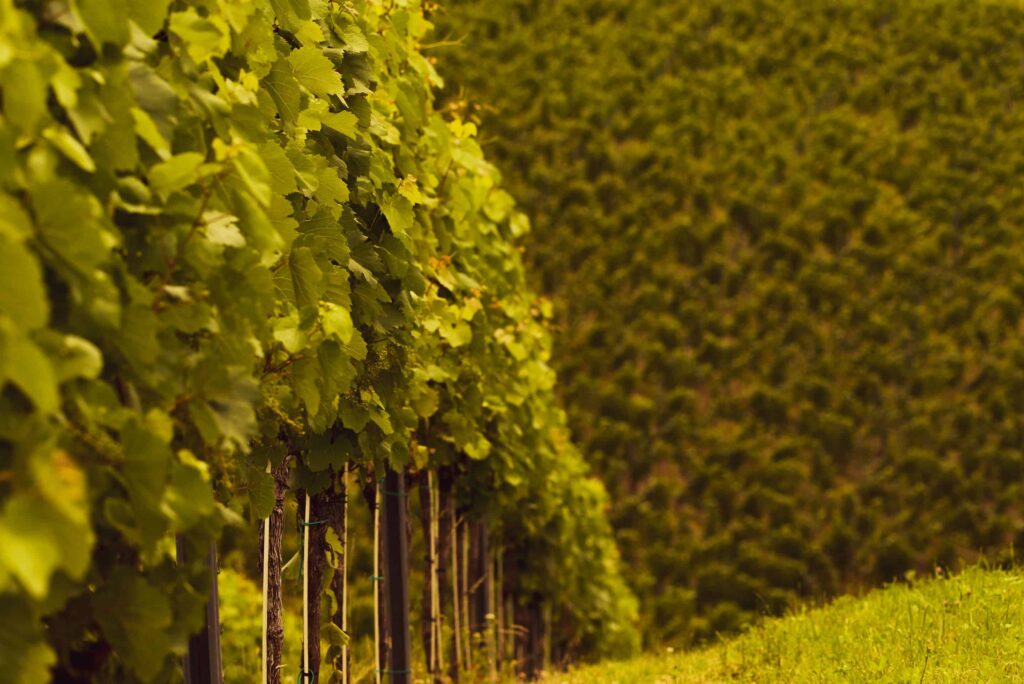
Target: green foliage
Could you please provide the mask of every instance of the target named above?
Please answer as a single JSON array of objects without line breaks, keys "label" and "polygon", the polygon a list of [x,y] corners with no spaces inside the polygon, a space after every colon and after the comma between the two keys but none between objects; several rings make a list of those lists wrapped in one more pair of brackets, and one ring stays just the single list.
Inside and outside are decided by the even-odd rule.
[{"label": "green foliage", "polygon": [[[173,681],[189,634],[201,626],[205,576],[201,566],[176,563],[174,537],[182,534],[190,558],[200,558],[225,526],[268,514],[272,504],[271,482],[261,475],[268,461],[293,465],[292,484],[316,493],[348,461],[377,472],[384,463],[421,468],[453,464],[468,483],[462,496],[530,534],[546,550],[529,579],[567,616],[564,639],[609,630],[616,637],[593,644],[607,651],[630,647],[634,606],[621,578],[602,510],[603,495],[565,435],[565,418],[554,402],[544,308],[528,292],[514,239],[524,224],[474,139],[475,127],[435,112],[431,93],[441,81],[417,47],[428,25],[417,2],[148,1],[0,2],[0,594],[5,626],[0,633],[0,670],[13,682],[65,679],[130,682]],[[554,594],[560,577],[576,582],[588,572],[606,592],[581,599]],[[600,538],[583,540],[564,533],[576,523]]]},{"label": "green foliage", "polygon": [[539,236],[527,246],[541,289],[556,301],[556,358],[572,430],[612,492],[613,522],[644,609],[648,639],[680,644],[742,626],[764,611],[776,612],[803,598],[825,595],[1020,542],[1021,415],[1015,409],[1024,386],[1020,324],[1024,290],[1020,169],[1024,142],[1023,88],[1007,67],[1023,59],[1024,11],[1014,3],[958,0],[795,2],[780,0],[549,0],[450,0],[438,17],[437,50],[453,110],[466,109],[460,92],[491,106],[479,112],[491,149]]},{"label": "green foliage", "polygon": [[542,679],[542,684],[612,684],[616,682],[670,682],[677,684],[723,682],[766,684],[797,682],[871,684],[879,682],[931,682],[974,684],[1019,681],[1024,673],[1018,658],[1020,629],[1024,621],[1024,581],[1019,570],[1005,572],[969,568],[962,575],[888,587],[860,597],[843,597],[828,606],[768,621],[739,638],[730,639],[703,650],[673,655],[651,655],[632,661],[588,667]]}]

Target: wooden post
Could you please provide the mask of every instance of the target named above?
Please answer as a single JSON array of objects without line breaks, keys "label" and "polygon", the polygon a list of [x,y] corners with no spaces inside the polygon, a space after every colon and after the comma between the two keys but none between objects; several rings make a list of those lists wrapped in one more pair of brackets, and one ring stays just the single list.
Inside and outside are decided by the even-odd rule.
[{"label": "wooden post", "polygon": [[436,555],[433,518],[432,474],[429,470],[420,474],[418,479],[419,487],[420,519],[425,538],[424,575],[423,589],[421,597],[421,634],[428,675],[433,676],[437,669],[436,616],[434,612],[434,586]]},{"label": "wooden post", "polygon": [[[435,533],[437,556],[437,581],[436,612],[438,619],[438,667],[437,680],[438,684],[446,683],[445,672],[454,682],[458,668],[456,661],[457,641],[453,614],[449,617],[445,609],[451,591],[454,587],[450,575],[454,573],[453,550],[450,541],[454,518],[453,483],[453,467],[443,466],[437,470],[434,480],[435,488]],[[449,647],[446,634],[452,635]]]},{"label": "wooden post", "polygon": [[382,684],[382,671],[386,665],[383,656],[383,646],[381,638],[381,621],[380,598],[382,593],[380,569],[381,547],[380,541],[381,519],[381,492],[380,482],[375,482],[374,493],[373,515],[374,525],[373,562],[374,620],[375,680],[376,684]]},{"label": "wooden post", "polygon": [[495,551],[495,577],[493,599],[493,603],[495,614],[495,628],[497,669],[501,671],[506,655],[505,645],[506,641],[505,614],[504,585],[504,549],[500,541]]},{"label": "wooden post", "polygon": [[473,670],[470,607],[469,596],[470,592],[469,577],[469,523],[464,517],[460,526],[461,546],[461,562],[460,575],[461,579],[462,617],[463,630],[465,642],[464,646],[465,668],[469,671]]},{"label": "wooden post", "polygon": [[544,650],[543,617],[540,595],[535,594],[528,608],[530,617],[529,650],[529,664],[528,677],[537,679],[543,670]]},{"label": "wooden post", "polygon": [[507,591],[504,600],[504,612],[505,648],[504,657],[506,661],[513,661],[517,659],[516,651],[517,627],[515,620],[514,598],[511,591]]},{"label": "wooden post", "polygon": [[305,555],[303,573],[304,632],[303,639],[303,672],[307,673],[305,681],[309,684],[320,681],[321,655],[320,627],[322,614],[321,591],[327,566],[326,543],[327,524],[332,514],[333,502],[329,493],[323,492],[310,496],[307,492],[303,492],[306,508],[305,521],[299,529],[304,538]]},{"label": "wooden post", "polygon": [[[331,581],[331,589],[336,599],[335,611],[330,618],[332,623],[345,634],[349,634],[348,621],[349,600],[348,595],[348,567],[351,550],[348,532],[348,463],[339,472],[335,473],[333,486],[324,494],[328,498],[324,517],[341,543],[341,554],[332,554],[334,571]],[[340,672],[341,680],[340,684],[350,684],[350,674],[349,649],[347,645],[342,645],[340,653],[335,656],[334,669]]]},{"label": "wooden post", "polygon": [[[206,557],[206,563],[209,579],[209,597],[207,602],[203,628],[197,633],[190,636],[186,653],[183,658],[184,684],[222,684],[222,676],[220,642],[219,601],[217,582],[217,555],[215,542],[211,542]],[[178,535],[176,542],[177,559],[179,564],[188,563],[188,555],[184,538]]]},{"label": "wooden post", "polygon": [[[491,681],[497,680],[493,628],[494,613],[492,604],[493,576],[487,524],[485,520],[479,520],[471,523],[468,530],[469,542],[469,590],[470,624],[473,644],[482,646],[481,655],[486,658],[488,677]],[[479,664],[482,670],[485,663]]]},{"label": "wooden post", "polygon": [[438,609],[438,585],[437,526],[436,495],[434,485],[433,473],[428,470],[429,528],[429,536],[430,574],[429,578],[430,598],[429,615],[431,638],[430,648],[431,672],[435,673],[439,670],[441,645],[440,630],[440,618]]},{"label": "wooden post", "polygon": [[[311,508],[311,498],[308,493],[303,491],[304,496],[299,498],[300,506],[298,513],[302,522],[299,532],[301,536],[303,554],[299,560],[301,569],[303,606],[302,615],[302,627],[303,631],[302,648],[302,662],[299,683],[305,684],[308,675],[311,684],[314,676],[310,668],[309,599],[309,586],[310,582],[309,569],[309,560],[310,554],[309,535]],[[301,503],[304,498],[304,513]]]},{"label": "wooden post", "polygon": [[431,608],[431,612],[434,618],[434,651],[436,660],[435,681],[442,682],[441,673],[444,669],[444,654],[443,615],[441,597],[442,586],[441,579],[441,549],[444,545],[440,543],[440,486],[437,478],[430,477],[431,513],[431,532],[433,544],[433,574],[431,578],[433,603]]},{"label": "wooden post", "polygon": [[440,514],[439,489],[434,471],[428,470],[419,476],[420,519],[426,541],[425,545],[425,574],[422,597],[421,626],[427,669],[432,681],[441,683],[444,668],[440,573],[441,569],[441,550],[445,545],[440,542],[439,522]]},{"label": "wooden post", "polygon": [[459,673],[463,668],[464,658],[462,645],[460,587],[460,578],[461,574],[459,558],[458,535],[458,522],[455,517],[454,506],[451,507],[450,544],[451,549],[450,560],[452,583],[453,615],[453,667],[452,671],[453,679],[457,679]]},{"label": "wooden post", "polygon": [[468,530],[469,535],[469,586],[470,624],[474,643],[481,643],[485,646],[484,652],[490,662],[490,646],[488,634],[488,617],[492,612],[490,601],[492,589],[491,585],[490,556],[488,545],[487,523],[481,520],[471,523]]},{"label": "wooden post", "polygon": [[406,534],[407,524],[405,474],[388,467],[384,483],[384,536],[387,549],[384,587],[387,594],[387,601],[390,651],[388,684],[408,684],[412,683],[411,668],[411,648],[409,614],[409,592],[408,587],[409,571],[407,538]]},{"label": "wooden post", "polygon": [[[261,552],[259,565],[262,576],[261,613],[262,622],[261,631],[261,648],[260,652],[261,668],[261,684],[268,684],[269,679],[268,670],[268,615],[269,609],[268,604],[269,584],[270,530],[270,515],[263,522],[260,529],[260,538]],[[267,475],[271,475],[271,465],[268,461],[266,468]]]},{"label": "wooden post", "polygon": [[553,635],[552,626],[552,605],[546,601],[542,609],[543,623],[543,640],[542,663],[542,672],[546,672],[550,671],[552,663],[552,639]]},{"label": "wooden post", "polygon": [[[342,525],[343,533],[341,539],[342,544],[341,593],[341,603],[339,607],[341,612],[340,627],[344,635],[349,636],[348,618],[349,610],[348,581],[348,573],[349,559],[351,551],[348,530],[348,474],[346,469],[341,474],[341,485],[343,501],[343,520]],[[342,684],[350,684],[351,679],[350,672],[350,649],[347,643],[342,647]]]},{"label": "wooden post", "polygon": [[[284,500],[287,490],[288,468],[284,463],[279,466],[273,467],[271,473],[274,480],[275,494],[275,504],[268,523],[261,526],[261,530],[267,530],[269,541],[265,552],[267,576],[266,609],[266,652],[263,656],[266,660],[266,667],[268,684],[281,684],[282,653],[284,636],[281,587],[281,574],[282,564],[281,549],[284,525]],[[261,537],[261,562],[263,559],[263,541]]]},{"label": "wooden post", "polygon": [[498,677],[500,647],[499,649],[500,601],[496,596],[500,589],[497,582],[497,559],[498,551],[492,545],[487,560],[487,589],[488,613],[486,617],[487,621],[487,638],[489,669],[490,680],[496,682]]}]

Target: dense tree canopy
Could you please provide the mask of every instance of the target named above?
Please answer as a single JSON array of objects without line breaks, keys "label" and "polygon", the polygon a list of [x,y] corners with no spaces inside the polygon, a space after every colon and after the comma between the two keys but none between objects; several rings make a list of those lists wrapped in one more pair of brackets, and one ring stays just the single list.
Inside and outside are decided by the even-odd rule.
[{"label": "dense tree canopy", "polygon": [[612,491],[614,525],[644,607],[649,638],[684,640],[738,627],[760,612],[781,610],[799,598],[827,594],[1024,542],[1020,483],[1024,470],[1024,345],[1021,341],[1024,288],[1024,10],[1017,3],[970,0],[857,1],[729,0],[450,0],[438,18],[437,49],[450,106],[464,111],[463,88],[481,107],[482,137],[536,228],[527,254],[540,288],[556,301],[556,360],[574,433]]}]

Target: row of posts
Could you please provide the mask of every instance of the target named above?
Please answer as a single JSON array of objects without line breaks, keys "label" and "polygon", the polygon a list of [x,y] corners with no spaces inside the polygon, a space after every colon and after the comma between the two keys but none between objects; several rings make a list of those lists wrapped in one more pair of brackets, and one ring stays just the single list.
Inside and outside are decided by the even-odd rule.
[{"label": "row of posts", "polygon": [[[388,468],[383,482],[382,511],[382,540],[385,548],[383,573],[388,639],[386,662],[377,664],[387,675],[388,684],[412,684],[412,666],[410,629],[409,563],[406,478],[404,473]],[[215,543],[210,545],[205,561],[209,578],[210,591],[202,629],[190,638],[187,651],[183,658],[184,684],[222,684],[222,676],[217,581],[217,551]],[[464,585],[464,593],[485,597],[492,596],[492,576],[488,569],[488,537],[485,524],[469,525],[474,552],[468,574],[475,579],[472,586]],[[472,604],[471,624],[474,632],[483,630],[493,615],[489,615],[489,600],[474,600]],[[528,620],[527,628],[532,642],[537,640],[542,631],[549,632],[540,622],[540,611],[531,611]],[[188,548],[181,537],[177,541],[178,563],[188,562]],[[534,655],[530,660],[539,661],[540,650],[549,650],[536,643],[526,650]],[[540,668],[541,662],[528,662],[525,667],[529,674],[535,674]],[[432,573],[436,570],[430,565],[437,562],[437,552],[431,552],[427,563]],[[450,565],[455,567],[459,561],[452,557]],[[497,601],[503,601],[499,591]],[[488,649],[498,649],[492,643]]]}]

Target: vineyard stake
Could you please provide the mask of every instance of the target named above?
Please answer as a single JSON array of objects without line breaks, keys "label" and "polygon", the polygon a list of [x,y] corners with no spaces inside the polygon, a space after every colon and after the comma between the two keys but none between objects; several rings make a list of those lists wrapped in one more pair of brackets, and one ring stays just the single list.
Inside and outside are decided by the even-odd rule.
[{"label": "vineyard stake", "polygon": [[[201,631],[189,637],[186,655],[183,658],[184,684],[222,684],[220,641],[219,608],[219,598],[217,584],[217,562],[216,543],[211,541],[206,557],[206,564],[209,575],[210,586],[203,627]],[[176,542],[177,559],[180,566],[188,561],[184,538],[178,535]]]},{"label": "vineyard stake", "polygon": [[462,566],[461,570],[462,588],[463,629],[465,641],[464,653],[466,658],[465,665],[467,670],[472,670],[473,666],[472,657],[472,637],[469,598],[470,589],[469,584],[469,546],[471,525],[463,518],[461,535],[462,545]]},{"label": "vineyard stake", "polygon": [[302,532],[303,538],[302,578],[303,582],[302,590],[303,594],[303,663],[300,681],[304,683],[307,675],[310,671],[309,664],[309,558],[310,498],[308,490],[305,494],[305,504],[304,523]]},{"label": "vineyard stake", "polygon": [[[268,602],[267,598],[269,581],[269,556],[270,544],[269,540],[270,530],[270,514],[263,520],[262,575],[262,629],[261,636],[262,684],[268,684],[268,659],[267,642],[268,620]],[[271,467],[269,462],[265,471],[270,475]]]},{"label": "vineyard stake", "polygon": [[499,542],[495,551],[495,579],[492,603],[495,615],[495,627],[497,658],[498,669],[500,669],[506,657],[505,648],[506,635],[505,631],[504,590],[504,575],[503,566],[504,548],[499,537]]},{"label": "vineyard stake", "polygon": [[406,533],[407,523],[405,478],[404,473],[387,467],[384,485],[384,521],[387,552],[386,556],[387,564],[385,580],[385,588],[388,598],[387,602],[390,643],[391,641],[388,684],[407,684],[411,683],[411,655],[408,581],[409,577],[408,548]]},{"label": "vineyard stake", "polygon": [[432,614],[435,630],[434,648],[435,654],[435,678],[439,680],[444,668],[443,645],[443,626],[440,595],[439,561],[440,551],[439,537],[440,499],[439,484],[432,471],[428,471],[429,479],[428,485],[431,502],[431,523],[432,567]]},{"label": "vineyard stake", "polygon": [[380,580],[380,531],[381,499],[380,482],[375,480],[374,519],[374,542],[373,546],[374,568],[372,585],[374,594],[374,667],[376,684],[381,684],[381,677],[383,665],[380,656]]},{"label": "vineyard stake", "polygon": [[433,675],[437,670],[437,616],[435,610],[435,601],[437,586],[436,564],[437,560],[434,527],[434,504],[433,477],[432,471],[427,470],[427,479],[428,507],[429,512],[428,525],[429,584],[430,602],[429,618],[430,628],[430,639],[428,659],[429,665],[429,670]]},{"label": "vineyard stake", "polygon": [[457,541],[457,534],[458,522],[455,517],[454,508],[452,508],[450,531],[451,556],[449,564],[452,577],[453,619],[453,638],[455,657],[454,665],[456,676],[461,669],[464,661],[462,650],[459,580],[460,575],[459,564],[459,557]]},{"label": "vineyard stake", "polygon": [[[349,555],[348,536],[348,469],[342,471],[343,508],[342,571],[342,595],[341,599],[342,617],[342,631],[348,637],[348,583],[347,572]],[[349,648],[347,640],[342,647],[342,684],[349,684]]]}]

